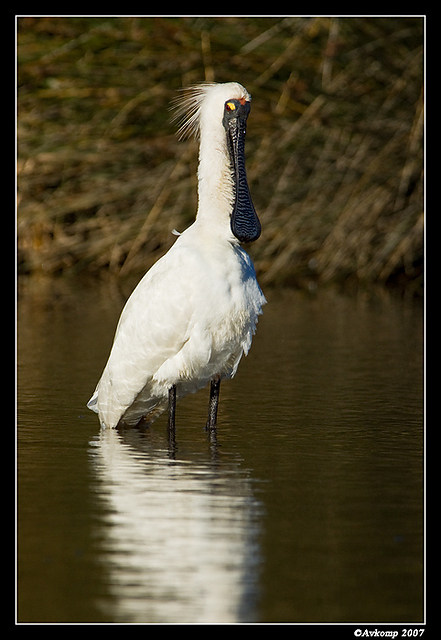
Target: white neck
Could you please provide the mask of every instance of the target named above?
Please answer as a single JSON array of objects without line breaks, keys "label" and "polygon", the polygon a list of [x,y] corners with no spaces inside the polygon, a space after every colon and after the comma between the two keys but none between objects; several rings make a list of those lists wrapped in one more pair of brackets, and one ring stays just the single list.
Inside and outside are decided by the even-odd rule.
[{"label": "white neck", "polygon": [[201,124],[201,130],[198,175],[198,201],[197,222],[211,227],[213,234],[221,234],[229,239],[232,234],[230,227],[230,216],[234,201],[234,190],[226,139],[226,133],[220,118],[215,119],[208,117]]},{"label": "white neck", "polygon": [[243,86],[235,82],[220,84],[205,84],[193,86],[178,104],[178,115],[185,114],[186,118],[178,131],[183,135],[199,132],[200,140],[198,178],[198,209],[194,226],[205,234],[223,238],[234,243],[238,242],[231,229],[230,217],[233,212],[235,192],[227,143],[227,134],[223,124],[225,104],[227,100],[250,101],[251,97]]}]

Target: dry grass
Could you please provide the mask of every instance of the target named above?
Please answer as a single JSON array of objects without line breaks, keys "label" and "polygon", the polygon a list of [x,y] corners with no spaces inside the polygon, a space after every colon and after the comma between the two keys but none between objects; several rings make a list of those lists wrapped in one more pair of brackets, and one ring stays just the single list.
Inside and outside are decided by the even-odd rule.
[{"label": "dry grass", "polygon": [[423,253],[423,19],[414,18],[19,18],[18,23],[18,246],[19,273],[136,273],[145,271],[173,242],[172,229],[182,230],[195,218],[197,150],[195,142],[177,142],[168,107],[181,86],[205,80],[242,82],[254,96],[247,137],[248,174],[253,199],[264,229],[260,241],[249,247],[262,283],[307,286],[314,281],[408,282],[415,290],[421,288]]}]

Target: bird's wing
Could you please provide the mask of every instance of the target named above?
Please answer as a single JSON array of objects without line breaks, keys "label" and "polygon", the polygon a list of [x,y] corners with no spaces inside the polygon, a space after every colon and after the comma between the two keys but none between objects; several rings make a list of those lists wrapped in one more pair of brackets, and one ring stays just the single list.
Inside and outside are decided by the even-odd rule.
[{"label": "bird's wing", "polygon": [[[131,405],[138,394],[162,367],[162,373],[156,381],[168,385],[167,378],[174,375],[173,367],[167,364],[175,358],[189,340],[194,324],[194,297],[196,293],[192,275],[195,271],[192,255],[185,251],[177,249],[170,251],[151,268],[138,285],[125,305],[118,324],[110,356],[94,396],[88,404],[99,412],[101,420],[108,426],[115,426],[127,408]],[[159,394],[159,385],[155,391]]]}]

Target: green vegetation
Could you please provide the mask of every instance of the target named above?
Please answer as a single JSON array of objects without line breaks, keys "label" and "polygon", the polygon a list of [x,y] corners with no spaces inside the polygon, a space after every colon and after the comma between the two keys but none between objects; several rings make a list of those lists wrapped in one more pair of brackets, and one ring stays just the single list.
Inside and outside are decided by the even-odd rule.
[{"label": "green vegetation", "polygon": [[18,247],[19,273],[114,273],[120,275],[144,272],[173,243],[172,229],[182,230],[193,220],[196,210],[197,144],[193,141],[178,142],[169,109],[179,87],[203,81],[240,81],[254,97],[247,135],[247,168],[251,191],[264,230],[259,241],[249,247],[262,283],[306,286],[315,281],[405,282],[416,291],[421,290],[423,267],[423,54],[424,22],[422,18],[233,17],[129,18],[18,17]]}]

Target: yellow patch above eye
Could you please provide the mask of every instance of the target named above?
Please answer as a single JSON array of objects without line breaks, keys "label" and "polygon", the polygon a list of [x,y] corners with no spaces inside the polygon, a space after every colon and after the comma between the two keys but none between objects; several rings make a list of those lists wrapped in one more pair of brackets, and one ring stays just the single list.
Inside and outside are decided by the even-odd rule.
[{"label": "yellow patch above eye", "polygon": [[236,107],[234,103],[232,102],[227,102],[226,105],[228,108],[228,109],[232,111],[236,109]]}]

